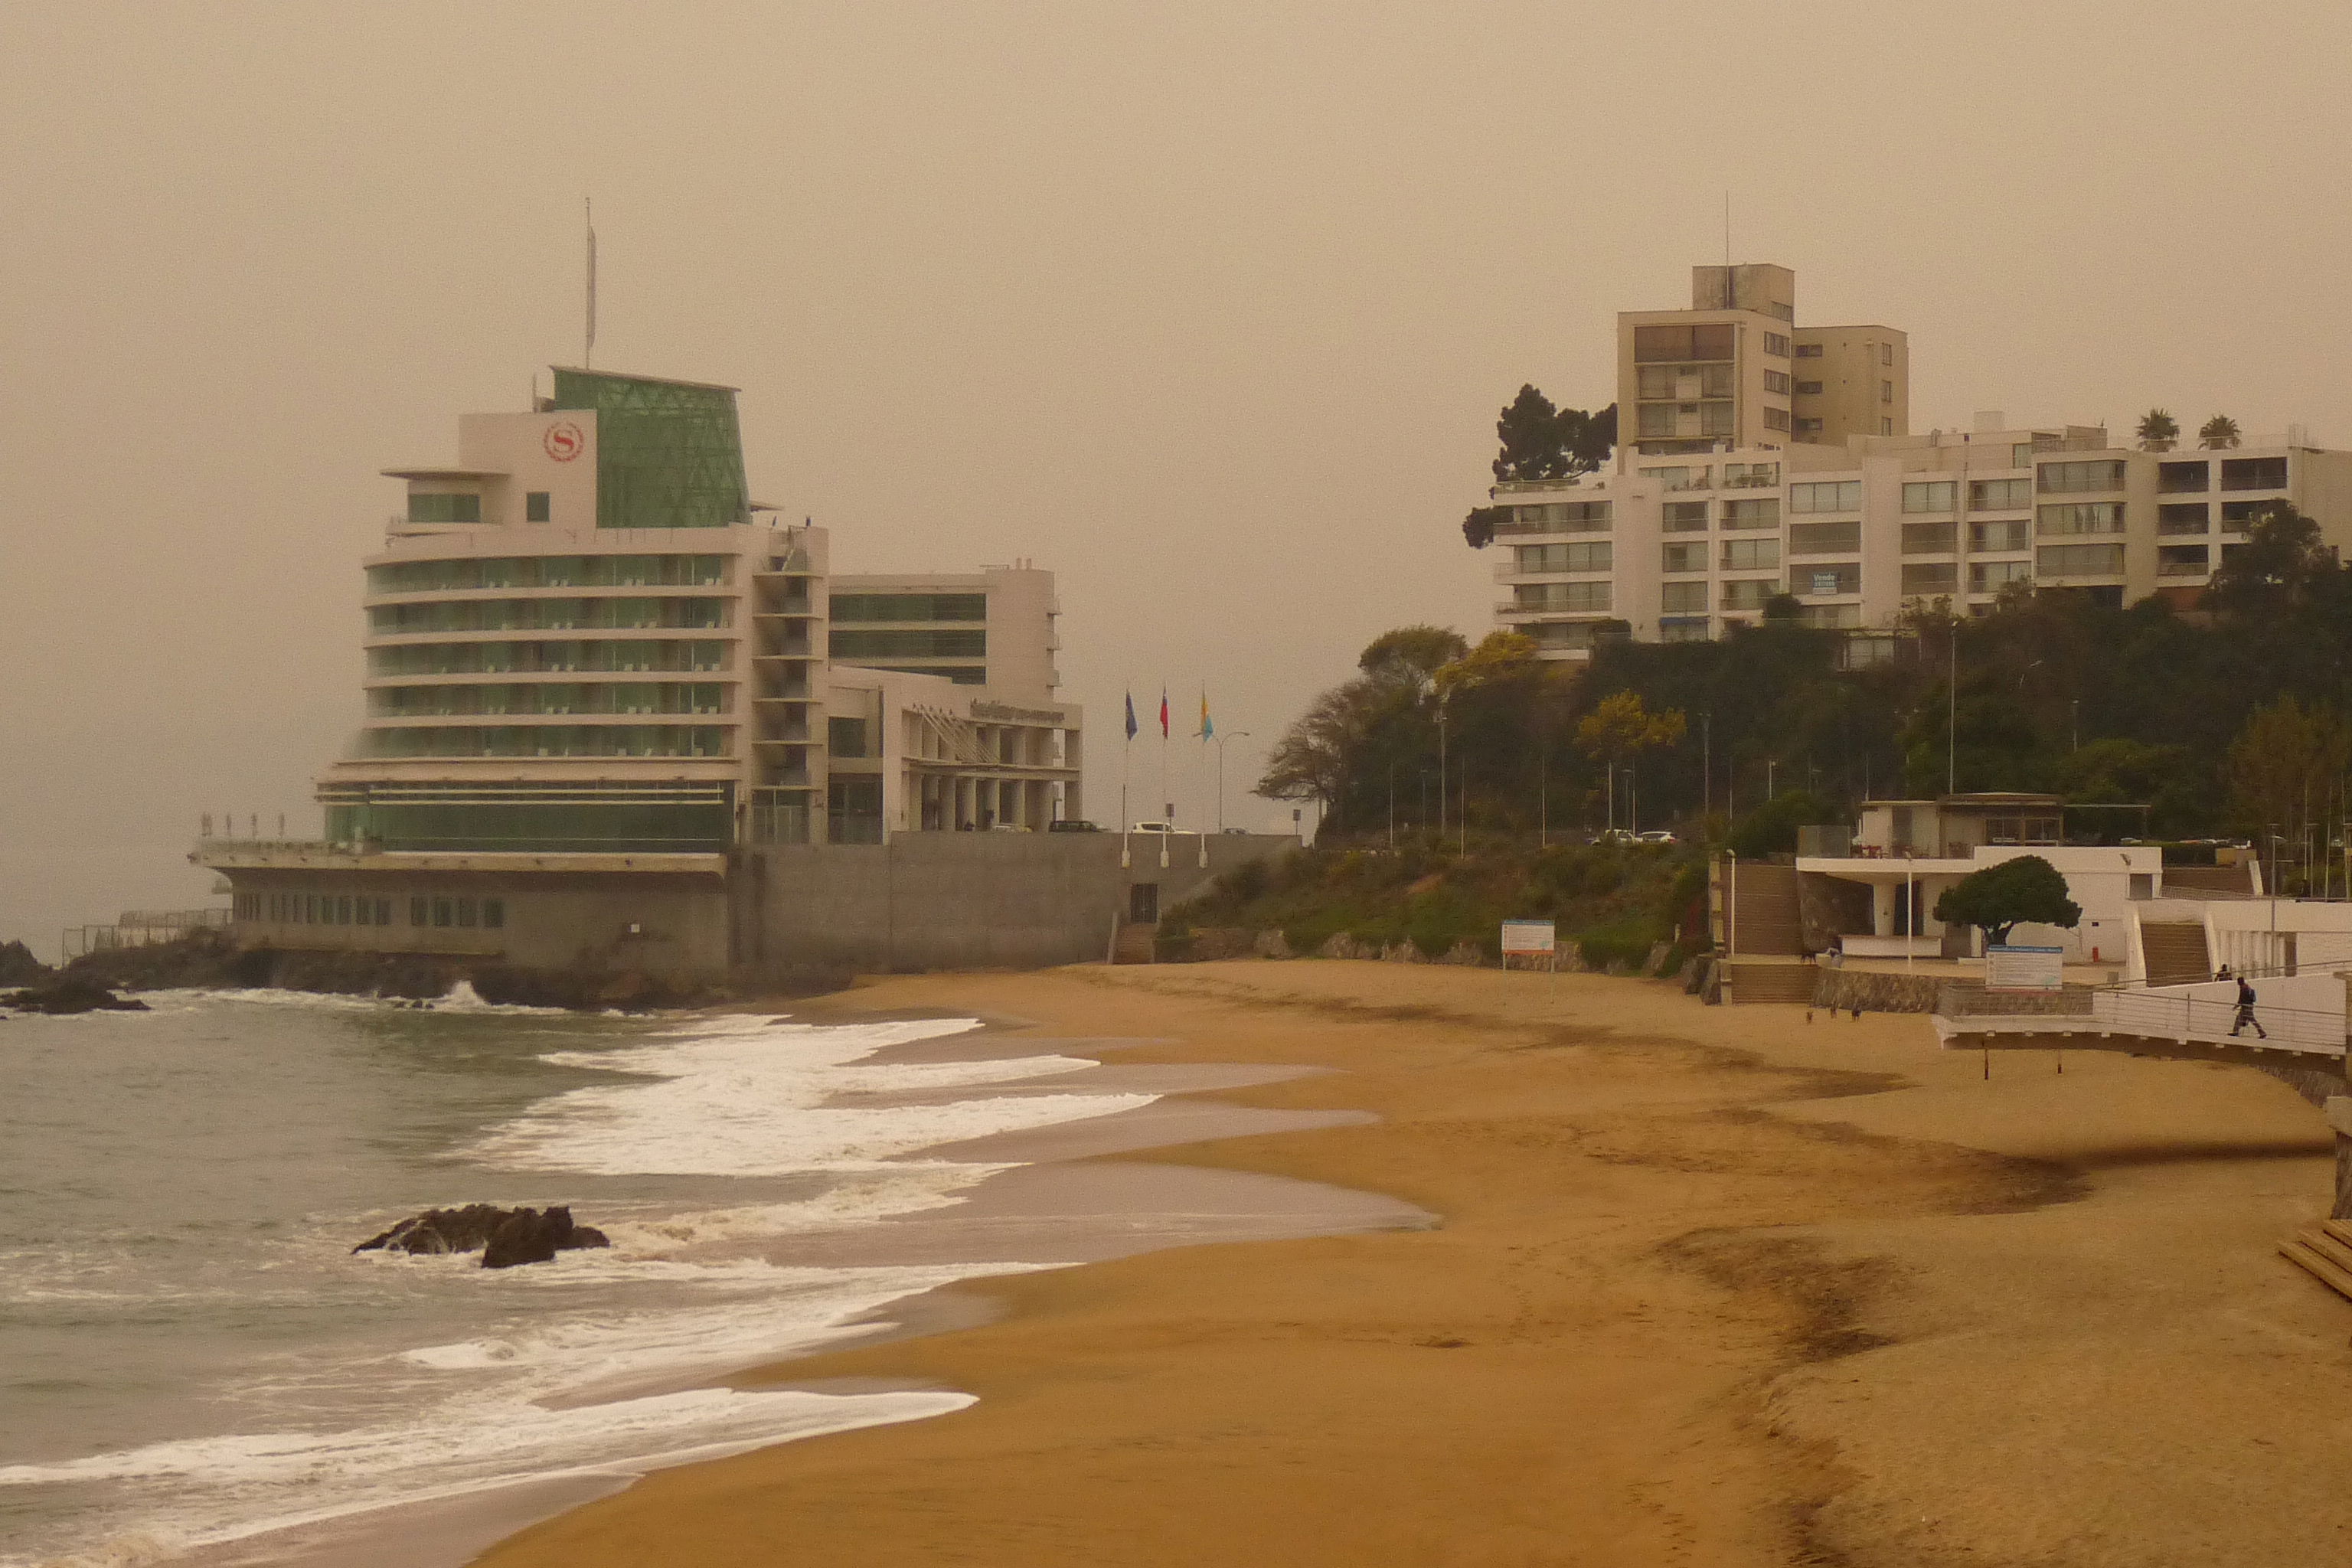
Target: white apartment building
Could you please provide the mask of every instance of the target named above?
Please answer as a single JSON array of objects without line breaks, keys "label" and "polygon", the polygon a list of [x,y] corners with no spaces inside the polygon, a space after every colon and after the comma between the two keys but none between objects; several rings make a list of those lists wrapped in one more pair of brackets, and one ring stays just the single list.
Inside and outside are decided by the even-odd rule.
[{"label": "white apartment building", "polygon": [[[2315,519],[2328,545],[2352,550],[2352,452],[2315,449],[2293,432],[2221,450],[2142,451],[2119,446],[2099,426],[2013,427],[2000,412],[1979,413],[1970,430],[1907,435],[1907,344],[1891,328],[1860,327],[1769,332],[1794,283],[1784,268],[1748,267],[1731,272],[1768,310],[1633,313],[1620,318],[1621,443],[1612,472],[1571,480],[1496,484],[1496,578],[1509,593],[1495,608],[1498,626],[1529,635],[1549,658],[1582,658],[1601,636],[1665,641],[1705,639],[1757,618],[1773,595],[1793,594],[1810,625],[1857,630],[1891,627],[1908,603],[1947,601],[1955,610],[1981,615],[2011,584],[2082,591],[2119,605],[2158,594],[2189,608],[2263,505],[2284,500]],[[1675,391],[1724,389],[1728,395],[1688,407],[1646,397],[1667,387],[1643,358],[1669,330],[1691,334],[1663,346],[1726,353],[1730,371],[1710,382],[1704,364],[1674,364]],[[1814,393],[1769,378],[1781,345],[1792,354],[1811,342],[1829,368]],[[1695,268],[1695,299],[1722,297],[1724,268]],[[1694,437],[1683,429],[1693,419],[1734,434]],[[1730,334],[1701,342],[1703,327]]]},{"label": "white apartment building", "polygon": [[366,570],[366,718],[352,751],[319,783],[331,839],[418,852],[708,853],[741,844],[882,842],[891,832],[1045,826],[1079,814],[1080,710],[1057,700],[1053,574],[1024,566],[945,576],[832,577],[825,530],[776,526],[746,495],[733,388],[559,368],[552,395],[530,412],[462,416],[457,466],[387,470],[408,493]]},{"label": "white apartment building", "polygon": [[1770,595],[1793,594],[1817,627],[1890,628],[1907,603],[1944,601],[1961,613],[1983,615],[2010,584],[2082,591],[2118,606],[2158,595],[2190,608],[2264,504],[2285,500],[2318,521],[2326,543],[2352,551],[2352,454],[2270,440],[2230,450],[2151,453],[2117,447],[2099,427],[2010,428],[2000,414],[1979,415],[1975,431],[1852,439],[1845,450],[1805,446],[1686,456],[1668,464],[1633,458],[1624,471],[1576,483],[1497,485],[1496,578],[1510,593],[1496,607],[1498,625],[1530,635],[1548,655],[1579,658],[1618,621],[1638,640],[1699,640],[1758,618]]}]

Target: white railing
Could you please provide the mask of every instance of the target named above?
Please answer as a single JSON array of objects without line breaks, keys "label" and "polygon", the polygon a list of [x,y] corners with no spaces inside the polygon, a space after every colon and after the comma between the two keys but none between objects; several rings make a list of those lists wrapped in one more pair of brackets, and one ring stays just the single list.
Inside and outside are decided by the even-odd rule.
[{"label": "white railing", "polygon": [[[2102,991],[2093,996],[2093,1017],[2115,1031],[2205,1043],[2228,1043],[2238,1015],[2233,982],[2220,982],[2189,986]],[[2342,1010],[2324,1011],[2266,1005],[2258,1001],[2253,1009],[2254,1021],[2273,1043],[2309,1051],[2343,1051],[2347,1042],[2346,1021]],[[2241,1026],[2235,1037],[2242,1043],[2263,1043],[2254,1026]]]}]

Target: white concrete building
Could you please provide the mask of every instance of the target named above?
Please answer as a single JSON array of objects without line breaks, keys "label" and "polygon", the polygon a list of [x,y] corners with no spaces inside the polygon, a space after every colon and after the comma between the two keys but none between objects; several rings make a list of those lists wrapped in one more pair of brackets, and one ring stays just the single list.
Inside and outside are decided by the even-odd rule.
[{"label": "white concrete building", "polygon": [[2039,856],[2060,872],[2083,915],[2075,929],[2025,923],[2011,935],[2013,944],[2061,948],[2067,963],[2126,963],[2137,943],[2137,907],[2163,893],[2162,851],[2155,846],[2076,847],[2061,844],[2063,803],[2053,795],[1980,794],[1917,801],[1865,801],[1851,840],[1841,853],[1806,854],[1801,846],[1797,871],[1867,890],[1867,931],[1857,909],[1842,924],[1838,946],[1850,957],[1979,957],[1979,932],[1971,927],[1947,927],[1932,911],[1944,892],[1968,875],[2023,855]]},{"label": "white concrete building", "polygon": [[[1620,446],[1611,471],[1572,480],[1501,483],[1488,491],[1496,513],[1497,626],[1528,634],[1549,658],[1584,658],[1597,637],[1624,634],[1643,641],[1704,639],[1756,618],[1774,594],[1794,594],[1809,625],[1853,630],[1892,627],[1906,605],[1938,602],[1982,615],[2011,584],[2080,591],[2120,605],[2158,595],[2189,608],[2263,505],[2286,500],[2316,520],[2327,544],[2352,551],[2352,452],[2316,449],[2296,430],[2221,449],[2142,451],[2119,445],[2099,426],[2015,426],[2000,412],[1978,413],[1969,429],[1907,435],[1907,340],[1890,327],[1795,329],[1780,313],[1794,297],[1793,277],[1781,268],[1737,268],[1757,310],[1629,313],[1620,319]],[[1794,382],[1770,368],[1783,349],[1795,365],[1810,347],[1825,369]],[[1711,383],[1708,361],[1651,363],[1685,338],[1690,352],[1726,355]],[[1683,431],[1683,405],[1662,395],[1721,391],[1692,405],[1707,435]],[[1723,268],[1695,268],[1694,300],[1721,298]]]},{"label": "white concrete building", "polygon": [[747,498],[732,388],[559,368],[553,395],[530,413],[461,416],[457,466],[387,470],[408,489],[382,552],[366,561],[367,717],[354,750],[320,782],[331,839],[421,851],[709,852],[745,843],[879,842],[894,832],[1046,826],[1080,814],[1081,712],[1055,698],[1053,575],[1026,566],[940,577],[834,578],[824,530],[778,526]]}]

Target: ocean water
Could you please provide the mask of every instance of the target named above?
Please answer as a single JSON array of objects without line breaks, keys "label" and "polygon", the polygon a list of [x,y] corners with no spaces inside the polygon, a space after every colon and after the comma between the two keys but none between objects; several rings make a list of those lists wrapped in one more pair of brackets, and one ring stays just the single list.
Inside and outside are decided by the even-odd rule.
[{"label": "ocean water", "polygon": [[[0,1564],[133,1563],[289,1524],[563,1473],[607,1473],[961,1408],[969,1397],[948,1391],[838,1394],[709,1389],[630,1394],[864,1331],[846,1326],[918,1290],[1023,1266],[793,1267],[789,1238],[954,1204],[997,1167],[923,1158],[932,1145],[1129,1109],[1149,1095],[986,1091],[1091,1064],[1051,1056],[980,1063],[871,1064],[883,1047],[969,1030],[970,1019],[815,1027],[756,1016],[645,1021],[465,1005],[423,1010],[278,993],[151,995],[153,1012],[0,1022]],[[570,1205],[616,1245],[519,1269],[483,1271],[475,1258],[350,1254],[352,1245],[421,1207],[476,1202]]]}]

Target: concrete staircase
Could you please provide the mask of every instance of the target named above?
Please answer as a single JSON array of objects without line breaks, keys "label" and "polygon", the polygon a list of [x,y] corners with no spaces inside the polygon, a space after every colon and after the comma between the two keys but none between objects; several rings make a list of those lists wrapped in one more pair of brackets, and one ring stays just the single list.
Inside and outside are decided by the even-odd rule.
[{"label": "concrete staircase", "polygon": [[2199,897],[2251,898],[2255,896],[2251,864],[2230,867],[2166,867],[2163,878],[2167,896]]},{"label": "concrete staircase", "polygon": [[1736,955],[1801,956],[1803,952],[1799,871],[1794,867],[1741,861],[1733,871],[1735,896],[1732,943]]},{"label": "concrete staircase", "polygon": [[2142,921],[2140,931],[2147,984],[2156,986],[2207,981],[2213,976],[2202,923]]},{"label": "concrete staircase", "polygon": [[1112,947],[1111,962],[1116,964],[1155,963],[1156,922],[1122,921]]},{"label": "concrete staircase", "polygon": [[1799,963],[1742,963],[1734,961],[1726,964],[1723,976],[1724,1000],[1732,1005],[1776,1003],[1811,1005],[1819,973],[1814,964]]}]

